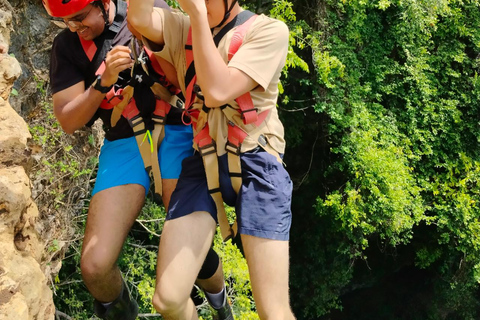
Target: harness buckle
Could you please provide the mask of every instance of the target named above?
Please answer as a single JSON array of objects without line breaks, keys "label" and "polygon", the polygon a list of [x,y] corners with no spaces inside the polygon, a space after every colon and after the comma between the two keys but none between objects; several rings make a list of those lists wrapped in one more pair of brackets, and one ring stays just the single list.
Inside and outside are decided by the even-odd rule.
[{"label": "harness buckle", "polygon": [[177,98],[175,103],[175,107],[179,109],[183,109],[185,108],[185,104],[184,101],[179,98]]},{"label": "harness buckle", "polygon": [[241,115],[241,119],[245,119],[245,114],[249,112],[256,112],[254,113],[258,112],[258,108],[253,108],[244,110],[240,109],[239,111]]},{"label": "harness buckle", "polygon": [[240,153],[241,148],[241,144],[239,144],[237,145],[228,140],[227,140],[225,148],[226,151],[237,156],[239,156],[241,152]]},{"label": "harness buckle", "polygon": [[115,94],[110,97],[107,101],[107,103],[111,103],[113,99],[117,98],[118,99],[121,101],[125,98],[124,97],[121,93],[119,94]]},{"label": "harness buckle", "polygon": [[164,125],[166,121],[166,117],[165,116],[155,115],[157,114],[152,114],[151,118],[153,122],[154,121],[157,124]]},{"label": "harness buckle", "polygon": [[267,141],[266,137],[262,134],[263,135],[260,135],[258,139],[258,143],[263,147],[265,147],[267,145]]},{"label": "harness buckle", "polygon": [[212,138],[212,142],[203,146],[202,147],[198,146],[198,150],[201,156],[203,157],[210,154],[216,153],[217,150],[215,141]]},{"label": "harness buckle", "polygon": [[194,84],[193,88],[193,92],[195,93],[197,97],[203,101],[205,100],[204,95],[202,94],[200,86],[198,84]]}]

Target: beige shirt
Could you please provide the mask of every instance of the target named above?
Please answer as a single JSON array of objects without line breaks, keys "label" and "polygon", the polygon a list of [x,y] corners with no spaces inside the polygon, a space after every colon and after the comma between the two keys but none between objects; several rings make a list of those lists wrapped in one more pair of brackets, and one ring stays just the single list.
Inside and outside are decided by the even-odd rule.
[{"label": "beige shirt", "polygon": [[[233,122],[249,134],[242,144],[242,153],[258,147],[257,139],[261,135],[265,136],[273,148],[280,153],[284,153],[285,147],[283,126],[278,117],[276,105],[278,94],[278,85],[281,72],[285,63],[288,47],[289,32],[287,26],[282,22],[260,14],[249,28],[244,38],[242,45],[229,63],[229,67],[237,68],[255,80],[261,86],[251,92],[252,100],[259,113],[269,109],[270,111],[266,119],[258,128],[253,124],[245,125],[238,111],[229,112],[229,116]],[[154,8],[162,15],[165,45],[162,50],[154,53],[174,65],[182,91],[185,96],[185,75],[187,69],[185,47],[187,40],[190,24],[189,18],[180,12],[170,12],[162,9]],[[228,120],[224,112],[219,108],[211,108],[208,114],[208,122],[211,136],[217,143],[218,155],[224,154],[228,128]],[[231,29],[219,43],[218,49],[226,64],[230,42],[235,30]],[[197,98],[194,103],[194,108],[201,109],[204,102]],[[238,109],[237,103],[233,101],[229,103],[234,109]],[[143,42],[149,47],[148,41]],[[197,130],[203,129],[197,126]]]}]

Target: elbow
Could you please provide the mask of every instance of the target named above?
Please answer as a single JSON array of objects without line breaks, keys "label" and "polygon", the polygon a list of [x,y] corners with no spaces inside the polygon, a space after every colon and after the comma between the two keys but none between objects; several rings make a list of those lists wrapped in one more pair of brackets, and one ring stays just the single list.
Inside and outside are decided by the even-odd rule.
[{"label": "elbow", "polygon": [[63,131],[67,134],[72,134],[78,129],[72,122],[65,119],[61,119],[58,115],[55,115]]},{"label": "elbow", "polygon": [[76,131],[76,127],[75,129],[74,127],[61,124],[61,126],[63,130],[66,134],[72,135]]},{"label": "elbow", "polygon": [[232,100],[234,99],[230,98],[226,95],[218,90],[210,90],[205,94],[204,92],[205,105],[210,108],[213,108],[220,107],[226,104]]},{"label": "elbow", "polygon": [[54,115],[61,127],[64,132],[71,135],[72,134],[79,128],[76,123],[72,120],[72,118],[67,115],[62,113],[63,108],[62,108],[55,106],[55,102],[54,104]]}]

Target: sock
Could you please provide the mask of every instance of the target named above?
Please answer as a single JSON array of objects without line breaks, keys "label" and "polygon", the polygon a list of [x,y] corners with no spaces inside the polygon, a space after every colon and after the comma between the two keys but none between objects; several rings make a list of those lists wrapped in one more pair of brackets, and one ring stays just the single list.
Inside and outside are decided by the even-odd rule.
[{"label": "sock", "polygon": [[205,293],[213,308],[218,309],[222,307],[225,301],[225,297],[226,291],[224,286],[223,289],[218,293],[210,293],[205,291]]}]

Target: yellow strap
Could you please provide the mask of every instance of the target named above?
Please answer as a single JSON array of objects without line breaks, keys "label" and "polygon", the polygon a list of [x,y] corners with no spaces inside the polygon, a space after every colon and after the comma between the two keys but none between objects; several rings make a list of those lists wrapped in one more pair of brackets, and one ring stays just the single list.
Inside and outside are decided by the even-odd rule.
[{"label": "yellow strap", "polygon": [[[160,144],[163,139],[163,125],[155,124],[152,134],[148,129],[143,136],[137,133],[145,129],[143,118],[139,117],[133,123],[133,129],[137,143],[144,165],[145,169],[154,183],[156,193],[161,197],[163,192],[162,187],[162,181],[158,157],[158,149]],[[148,139],[148,143],[144,142]]]},{"label": "yellow strap", "polygon": [[147,133],[144,135],[138,134],[138,132],[145,130],[145,125],[143,119],[140,117],[136,119],[134,124],[133,129],[139,150],[144,163],[144,166],[148,173],[149,172],[150,172],[152,167],[151,156],[151,149],[149,144],[144,142],[147,135]]},{"label": "yellow strap", "polygon": [[230,175],[232,186],[237,195],[238,195],[239,192],[242,184],[241,169],[241,165],[240,156],[237,155],[232,153],[228,152],[228,167]]},{"label": "yellow strap", "polygon": [[219,190],[219,171],[217,153],[212,153],[202,156],[204,164],[206,175],[207,184],[209,190],[218,190],[211,194],[216,206],[217,212],[217,217],[223,241],[225,242],[230,239],[235,237],[236,233],[230,226],[227,217],[223,202],[223,199],[220,191]]},{"label": "yellow strap", "polygon": [[155,83],[150,87],[155,96],[168,103],[175,108],[184,109],[184,101],[180,99],[177,95],[173,95],[164,87],[160,84],[159,83]]},{"label": "yellow strap", "polygon": [[161,197],[163,193],[162,183],[162,179],[158,156],[158,150],[160,145],[163,140],[164,136],[164,125],[161,123],[155,121],[154,118],[155,123],[153,131],[151,137],[151,152],[150,157],[152,165],[151,174],[151,178],[153,179],[155,191],[156,194]]},{"label": "yellow strap", "polygon": [[[273,148],[269,142],[269,140],[266,136],[262,135],[261,136],[257,141],[258,145],[265,151],[274,156],[278,162],[286,166],[282,159],[281,158],[279,153]],[[262,141],[264,139],[265,141],[265,143],[259,142]]]}]

